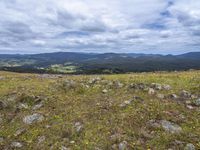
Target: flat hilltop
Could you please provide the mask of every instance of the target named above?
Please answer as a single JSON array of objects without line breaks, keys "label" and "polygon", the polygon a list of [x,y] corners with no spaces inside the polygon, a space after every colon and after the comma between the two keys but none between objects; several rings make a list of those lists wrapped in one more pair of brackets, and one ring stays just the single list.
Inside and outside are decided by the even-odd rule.
[{"label": "flat hilltop", "polygon": [[200,149],[200,71],[188,71],[186,72],[175,72],[137,73],[117,75],[60,75],[38,74],[24,74],[5,72],[0,72],[0,149],[5,150],[15,149],[30,150],[123,150],[176,150],[180,149],[191,150]]}]

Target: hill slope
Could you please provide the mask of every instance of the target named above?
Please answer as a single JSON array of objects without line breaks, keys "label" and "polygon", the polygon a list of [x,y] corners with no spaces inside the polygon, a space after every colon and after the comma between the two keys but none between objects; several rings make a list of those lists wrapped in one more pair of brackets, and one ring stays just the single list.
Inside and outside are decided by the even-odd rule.
[{"label": "hill slope", "polygon": [[183,70],[196,69],[200,69],[200,52],[190,53],[185,54],[181,55],[168,55],[138,54],[130,53],[132,54],[122,54],[108,53],[104,54],[86,53],[78,53],[62,52],[57,53],[51,53],[31,55],[0,55],[0,70],[6,70],[20,72],[30,72],[63,73],[86,74],[109,73],[122,73],[133,72],[166,71]]},{"label": "hill slope", "polygon": [[4,72],[0,72],[0,149],[20,149],[25,150],[30,149],[35,150],[42,149],[44,150],[55,149],[67,150],[65,149],[78,150],[82,149],[89,150],[101,150],[148,149],[157,149],[161,150],[172,149],[183,149],[189,147],[195,147],[200,150],[200,120],[199,116],[200,102],[200,71],[190,71],[188,72],[160,73],[144,73],[136,74],[88,76],[82,75],[77,76],[25,74],[21,74]]}]

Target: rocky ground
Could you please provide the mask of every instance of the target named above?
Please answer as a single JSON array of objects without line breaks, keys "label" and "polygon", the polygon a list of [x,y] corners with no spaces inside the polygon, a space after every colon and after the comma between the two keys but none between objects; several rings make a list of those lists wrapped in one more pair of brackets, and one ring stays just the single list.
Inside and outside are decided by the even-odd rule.
[{"label": "rocky ground", "polygon": [[200,71],[189,71],[187,72],[159,73],[148,73],[117,75],[101,75],[89,76],[83,75],[77,76],[51,75],[21,74],[4,72],[0,72],[0,149],[4,150],[16,149],[29,150],[128,150],[200,150]]}]

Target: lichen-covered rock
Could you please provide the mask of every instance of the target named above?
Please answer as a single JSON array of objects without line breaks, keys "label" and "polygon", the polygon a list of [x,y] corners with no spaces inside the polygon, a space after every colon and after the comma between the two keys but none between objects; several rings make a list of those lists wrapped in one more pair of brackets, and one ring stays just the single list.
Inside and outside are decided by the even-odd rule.
[{"label": "lichen-covered rock", "polygon": [[2,101],[0,101],[0,110],[4,109],[8,106],[6,102]]},{"label": "lichen-covered rock", "polygon": [[174,100],[178,99],[178,96],[176,94],[173,94],[169,95],[169,99],[170,98]]},{"label": "lichen-covered rock", "polygon": [[128,143],[125,141],[121,142],[118,146],[119,150],[126,150],[127,148]]},{"label": "lichen-covered rock", "polygon": [[0,137],[0,143],[4,142],[4,138],[2,137]]},{"label": "lichen-covered rock", "polygon": [[162,90],[162,85],[158,83],[152,83],[151,85],[151,89],[152,88],[156,90]]},{"label": "lichen-covered rock", "polygon": [[27,130],[23,129],[19,129],[15,132],[14,136],[16,136],[16,137],[22,134]]},{"label": "lichen-covered rock", "polygon": [[83,129],[83,124],[80,122],[76,122],[74,126],[77,133],[80,133]]},{"label": "lichen-covered rock", "polygon": [[183,90],[180,92],[180,96],[183,98],[191,98],[191,93],[187,91]]},{"label": "lichen-covered rock", "polygon": [[156,96],[158,97],[156,98],[163,99],[165,98],[165,95],[163,94],[157,94]]},{"label": "lichen-covered rock", "polygon": [[148,93],[150,95],[154,95],[155,94],[155,90],[153,88],[149,88]]},{"label": "lichen-covered rock", "polygon": [[195,150],[195,146],[193,144],[189,143],[185,146],[184,150]]},{"label": "lichen-covered rock", "polygon": [[193,103],[197,106],[200,106],[200,98],[198,99]]},{"label": "lichen-covered rock", "polygon": [[43,104],[41,103],[35,105],[31,108],[34,110],[37,110],[41,108],[42,106],[43,108]]},{"label": "lichen-covered rock", "polygon": [[174,123],[170,122],[166,120],[161,120],[160,122],[163,129],[168,132],[175,134],[176,133],[180,133],[182,130],[182,128],[178,125]]},{"label": "lichen-covered rock", "polygon": [[12,142],[11,145],[12,148],[19,148],[23,147],[23,144],[19,142]]},{"label": "lichen-covered rock", "polygon": [[36,113],[35,114],[27,116],[26,115],[23,119],[23,122],[26,124],[30,124],[43,121],[44,120],[44,116],[40,114]]},{"label": "lichen-covered rock", "polygon": [[171,90],[173,88],[169,85],[162,85],[162,89],[165,90]]},{"label": "lichen-covered rock", "polygon": [[46,137],[45,136],[42,136],[38,137],[38,144],[39,144],[43,143],[46,139]]},{"label": "lichen-covered rock", "polygon": [[103,89],[105,90],[101,90],[103,91],[101,92],[105,94],[109,92],[108,91],[107,89]]}]

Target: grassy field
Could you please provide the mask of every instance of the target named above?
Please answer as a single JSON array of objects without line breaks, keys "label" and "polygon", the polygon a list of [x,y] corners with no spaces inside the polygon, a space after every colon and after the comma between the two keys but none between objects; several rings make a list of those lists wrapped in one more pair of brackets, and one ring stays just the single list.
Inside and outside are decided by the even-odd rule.
[{"label": "grassy field", "polygon": [[[0,72],[0,149],[45,150],[113,150],[168,150],[178,150],[194,147],[198,150],[200,149],[200,107],[197,102],[200,95],[200,71],[189,71],[187,72],[175,72],[169,73],[165,72],[116,75],[79,75],[77,76],[25,74],[21,74],[5,72]],[[26,117],[32,115],[37,117],[27,124]]]}]

